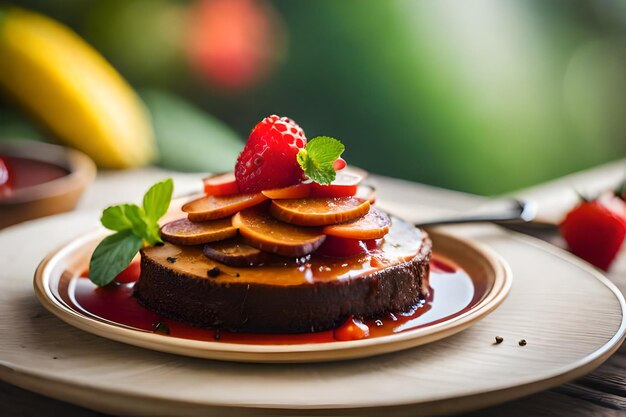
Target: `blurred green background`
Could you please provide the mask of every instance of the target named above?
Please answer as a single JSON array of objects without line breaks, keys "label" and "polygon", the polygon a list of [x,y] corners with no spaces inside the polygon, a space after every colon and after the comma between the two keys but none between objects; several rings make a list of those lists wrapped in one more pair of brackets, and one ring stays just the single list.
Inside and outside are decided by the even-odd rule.
[{"label": "blurred green background", "polygon": [[[294,118],[309,136],[331,135],[346,143],[347,162],[377,173],[489,196],[510,191],[626,156],[626,2],[615,0],[591,1],[522,1],[512,0],[426,1],[302,0],[266,1],[244,0],[56,0],[26,0],[12,3],[46,14],[70,26],[109,60],[141,95],[151,112],[161,155],[160,166],[189,171],[228,171],[250,130],[262,117],[274,113]],[[5,97],[0,99],[0,137],[46,137],[46,133]]]}]

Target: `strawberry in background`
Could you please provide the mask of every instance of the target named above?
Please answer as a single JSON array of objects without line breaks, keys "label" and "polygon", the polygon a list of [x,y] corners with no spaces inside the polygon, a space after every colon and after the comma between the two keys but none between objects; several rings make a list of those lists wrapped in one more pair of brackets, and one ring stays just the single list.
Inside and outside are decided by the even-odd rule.
[{"label": "strawberry in background", "polygon": [[280,16],[269,2],[258,0],[200,0],[188,10],[189,14],[186,49],[191,66],[207,80],[223,90],[239,91],[252,86],[266,78],[272,71],[284,53],[286,36]]},{"label": "strawberry in background", "polygon": [[594,265],[604,270],[608,270],[610,266],[620,251],[626,237],[626,203],[621,197],[622,193],[609,193],[592,200],[584,200],[567,214],[559,227],[560,232],[566,241],[571,252]]}]

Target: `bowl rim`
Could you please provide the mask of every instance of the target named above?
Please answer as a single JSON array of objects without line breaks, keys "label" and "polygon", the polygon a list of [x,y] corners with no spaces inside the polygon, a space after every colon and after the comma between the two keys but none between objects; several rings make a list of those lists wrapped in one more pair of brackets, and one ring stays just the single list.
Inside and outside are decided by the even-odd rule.
[{"label": "bowl rim", "polygon": [[62,195],[73,189],[84,187],[95,179],[97,171],[95,163],[85,154],[75,149],[60,145],[26,139],[2,139],[0,143],[0,155],[14,156],[48,163],[59,166],[67,170],[68,174],[56,179],[27,187],[16,189],[10,196],[0,199],[0,206],[10,206]]}]

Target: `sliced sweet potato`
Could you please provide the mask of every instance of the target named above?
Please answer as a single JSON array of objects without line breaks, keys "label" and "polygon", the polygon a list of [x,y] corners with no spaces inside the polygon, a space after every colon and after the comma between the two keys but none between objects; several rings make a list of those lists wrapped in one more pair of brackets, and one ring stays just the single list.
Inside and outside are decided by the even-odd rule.
[{"label": "sliced sweet potato", "polygon": [[245,242],[252,246],[262,250],[284,256],[297,257],[306,255],[314,251],[323,243],[325,236],[319,228],[313,228],[299,227],[281,222],[269,215],[266,210],[256,207],[238,212],[233,218],[232,225],[238,229]]},{"label": "sliced sweet potato", "polygon": [[369,201],[348,197],[342,197],[338,198],[317,198],[282,200],[273,200],[270,209],[271,214],[278,219],[285,222],[305,226],[318,226],[342,223],[363,216],[368,213],[370,206]]},{"label": "sliced sweet potato", "polygon": [[310,193],[311,187],[311,183],[301,183],[282,188],[267,190],[263,190],[261,193],[270,199],[291,199],[302,198],[307,197]]},{"label": "sliced sweet potato", "polygon": [[180,245],[196,245],[226,239],[235,236],[238,230],[232,226],[232,220],[228,218],[205,222],[193,222],[183,218],[165,224],[161,229],[161,237],[168,242]]},{"label": "sliced sweet potato", "polygon": [[260,193],[254,194],[238,194],[230,196],[213,196],[209,195],[189,202],[182,206],[182,211],[188,213],[189,220],[196,222],[200,222],[228,217],[243,209],[256,205],[267,199],[264,195]]},{"label": "sliced sweet potato", "polygon": [[281,258],[277,256],[246,244],[239,238],[235,238],[222,241],[211,243],[204,246],[203,251],[204,255],[212,259],[227,265],[240,267],[255,266],[272,263],[274,261]]},{"label": "sliced sweet potato", "polygon": [[369,212],[364,216],[344,223],[325,226],[323,230],[326,235],[352,239],[365,240],[382,238],[388,233],[391,221],[388,215],[384,212],[374,207],[370,207]]}]

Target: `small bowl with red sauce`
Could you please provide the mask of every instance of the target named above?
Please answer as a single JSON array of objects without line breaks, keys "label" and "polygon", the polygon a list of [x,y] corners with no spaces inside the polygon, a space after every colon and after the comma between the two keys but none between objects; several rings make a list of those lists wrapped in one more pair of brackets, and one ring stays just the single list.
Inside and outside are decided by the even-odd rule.
[{"label": "small bowl with red sauce", "polygon": [[2,140],[0,144],[0,229],[28,220],[73,210],[85,189],[95,179],[96,167],[92,160],[79,151],[52,144],[22,140]]}]

